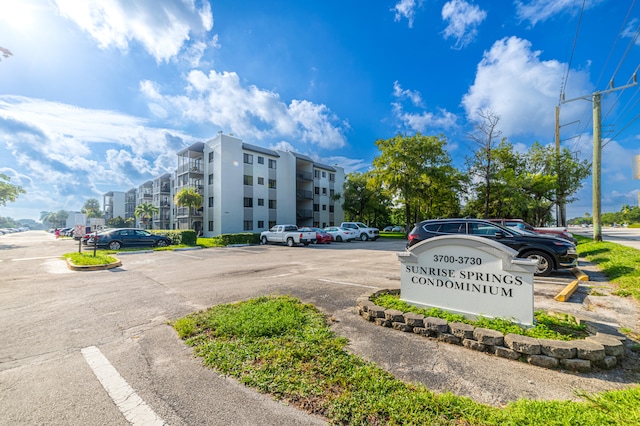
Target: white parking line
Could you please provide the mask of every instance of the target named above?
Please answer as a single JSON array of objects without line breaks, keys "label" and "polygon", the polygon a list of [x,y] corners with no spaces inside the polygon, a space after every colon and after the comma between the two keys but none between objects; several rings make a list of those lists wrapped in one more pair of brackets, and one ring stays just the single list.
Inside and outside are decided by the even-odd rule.
[{"label": "white parking line", "polygon": [[369,288],[374,289],[379,287],[363,285],[359,284],[343,282],[325,279],[317,279],[320,281],[338,284],[345,285],[360,287]]},{"label": "white parking line", "polygon": [[62,256],[45,256],[43,257],[36,257],[26,258],[10,259],[13,261],[20,261],[31,260],[48,259],[55,258],[59,258]]},{"label": "white parking line", "polygon": [[165,425],[164,421],[143,401],[122,377],[97,347],[91,346],[80,350],[84,357],[98,379],[113,401],[120,410],[126,419],[134,426],[143,426]]}]

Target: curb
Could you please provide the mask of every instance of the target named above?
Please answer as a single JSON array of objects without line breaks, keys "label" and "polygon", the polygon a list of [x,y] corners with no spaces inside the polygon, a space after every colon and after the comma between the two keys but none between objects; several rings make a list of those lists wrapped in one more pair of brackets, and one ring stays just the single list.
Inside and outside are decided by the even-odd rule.
[{"label": "curb", "polygon": [[579,280],[574,280],[569,284],[559,293],[554,297],[555,300],[561,302],[566,302],[573,294],[577,289],[578,287]]},{"label": "curb", "polygon": [[119,259],[115,262],[110,264],[96,265],[90,265],[86,266],[82,265],[76,265],[72,263],[69,259],[66,259],[67,267],[72,270],[77,271],[89,271],[106,270],[122,266],[122,263]]},{"label": "curb", "polygon": [[575,276],[577,280],[582,281],[589,281],[589,278],[587,274],[586,274],[578,268],[576,267],[570,269],[571,271]]}]

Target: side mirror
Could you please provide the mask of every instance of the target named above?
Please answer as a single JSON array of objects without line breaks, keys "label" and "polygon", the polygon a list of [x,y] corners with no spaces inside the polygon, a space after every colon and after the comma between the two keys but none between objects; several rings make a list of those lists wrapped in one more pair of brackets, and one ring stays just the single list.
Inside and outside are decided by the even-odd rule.
[{"label": "side mirror", "polygon": [[495,237],[498,238],[505,238],[505,236],[504,232],[500,231],[499,231],[495,233]]}]

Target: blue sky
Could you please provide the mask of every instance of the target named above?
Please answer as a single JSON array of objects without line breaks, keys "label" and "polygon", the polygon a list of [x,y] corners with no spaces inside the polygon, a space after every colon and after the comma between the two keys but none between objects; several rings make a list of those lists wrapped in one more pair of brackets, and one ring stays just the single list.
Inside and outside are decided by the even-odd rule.
[{"label": "blue sky", "polygon": [[[28,192],[0,210],[0,216],[38,219],[41,211],[79,210],[89,197],[101,200],[105,191],[129,189],[176,167],[176,151],[197,141],[209,140],[220,131],[267,148],[292,149],[325,163],[342,165],[347,172],[367,170],[378,153],[374,141],[404,134],[445,135],[453,162],[461,168],[474,147],[467,135],[480,109],[491,110],[500,117],[499,131],[521,151],[536,141],[554,144],[555,109],[563,91],[567,100],[607,90],[613,77],[615,88],[627,84],[640,63],[640,6],[632,0],[472,0],[316,1],[255,0],[233,1],[173,0],[25,0],[0,3],[0,47],[7,49],[0,58],[0,170]],[[640,153],[640,90],[636,87],[605,95],[602,106],[603,123],[602,212],[618,211],[623,204],[636,204],[640,182],[632,179],[632,158]],[[592,102],[580,100],[561,104],[561,143],[582,159],[592,160]],[[592,194],[590,178],[567,210],[569,218],[591,212]]]}]

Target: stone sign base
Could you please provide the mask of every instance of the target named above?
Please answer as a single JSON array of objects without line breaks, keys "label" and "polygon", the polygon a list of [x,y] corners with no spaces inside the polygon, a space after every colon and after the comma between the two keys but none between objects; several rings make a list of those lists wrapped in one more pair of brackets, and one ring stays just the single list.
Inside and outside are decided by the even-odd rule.
[{"label": "stone sign base", "polygon": [[449,323],[445,320],[414,313],[385,308],[375,305],[369,298],[383,294],[399,294],[401,290],[390,290],[386,289],[365,293],[357,299],[358,313],[364,318],[381,326],[393,328],[405,332],[410,332],[448,343],[460,345],[479,352],[484,352],[508,359],[525,361],[532,365],[548,368],[560,368],[565,370],[583,373],[591,372],[594,367],[612,369],[619,365],[624,358],[624,345],[618,336],[607,335],[596,331],[593,335],[581,340],[564,341],[545,339],[538,339],[515,334],[504,335],[498,331],[482,328],[476,328],[469,324],[454,322]]}]

